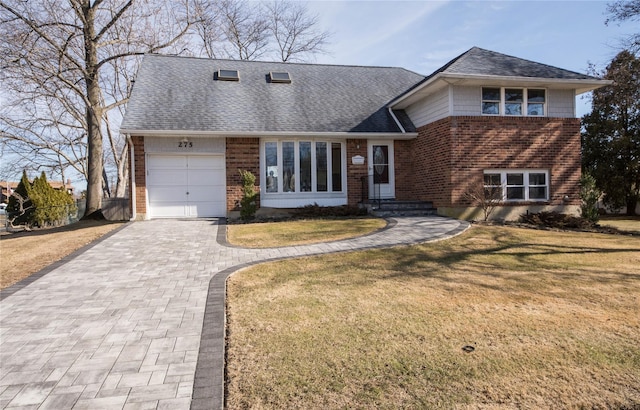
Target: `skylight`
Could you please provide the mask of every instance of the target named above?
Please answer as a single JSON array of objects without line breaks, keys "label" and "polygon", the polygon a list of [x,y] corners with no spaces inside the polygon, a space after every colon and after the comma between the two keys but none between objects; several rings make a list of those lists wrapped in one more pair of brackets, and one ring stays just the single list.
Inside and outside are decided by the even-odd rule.
[{"label": "skylight", "polygon": [[269,72],[270,82],[275,83],[291,83],[291,78],[288,72]]},{"label": "skylight", "polygon": [[236,70],[219,69],[217,73],[217,78],[218,80],[227,81],[239,81],[239,72]]}]

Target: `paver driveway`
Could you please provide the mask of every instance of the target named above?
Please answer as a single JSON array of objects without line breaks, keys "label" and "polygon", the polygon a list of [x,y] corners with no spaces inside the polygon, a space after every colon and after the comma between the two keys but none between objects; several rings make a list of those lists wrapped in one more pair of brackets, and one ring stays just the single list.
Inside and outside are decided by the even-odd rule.
[{"label": "paver driveway", "polygon": [[421,242],[445,238],[463,231],[468,225],[464,222],[439,217],[397,218],[389,228],[365,237],[330,243],[254,251],[224,245],[224,225],[219,225],[217,220],[160,220],[132,223],[29,285],[4,298],[0,303],[0,408],[50,409],[156,409],[221,408],[222,402],[224,295],[224,279],[237,268],[265,260]]}]

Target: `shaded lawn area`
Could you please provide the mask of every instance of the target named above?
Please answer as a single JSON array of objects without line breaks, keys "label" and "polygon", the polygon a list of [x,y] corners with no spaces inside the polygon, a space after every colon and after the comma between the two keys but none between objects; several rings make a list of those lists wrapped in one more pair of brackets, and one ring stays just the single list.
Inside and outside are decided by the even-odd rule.
[{"label": "shaded lawn area", "polygon": [[387,223],[383,218],[365,218],[333,219],[315,219],[280,222],[254,223],[234,225],[227,225],[227,240],[233,245],[251,248],[265,248],[326,242],[367,235],[385,227]]},{"label": "shaded lawn area", "polygon": [[606,226],[610,226],[620,230],[640,234],[640,216],[602,216],[599,221],[599,225]]},{"label": "shaded lawn area", "polygon": [[[447,241],[408,247],[315,257],[260,265],[234,274],[228,281],[227,405],[232,408],[633,408],[640,405],[640,239],[633,237],[586,233],[552,232],[493,226],[475,226],[463,234]],[[475,351],[466,354],[462,347],[471,345]]]}]

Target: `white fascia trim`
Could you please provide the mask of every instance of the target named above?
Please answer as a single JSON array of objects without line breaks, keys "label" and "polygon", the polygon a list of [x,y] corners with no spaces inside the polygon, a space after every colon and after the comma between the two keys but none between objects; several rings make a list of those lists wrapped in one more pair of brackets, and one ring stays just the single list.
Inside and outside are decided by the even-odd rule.
[{"label": "white fascia trim", "polygon": [[[510,83],[525,86],[529,84],[540,84],[564,86],[561,88],[571,88],[576,90],[577,95],[614,83],[610,80],[594,79],[562,79],[538,77],[505,76],[483,75],[454,74],[446,73],[438,73],[416,88],[392,101],[388,106],[394,108],[431,85],[436,82],[441,81],[448,83],[459,83],[466,80],[481,83],[488,85],[499,83]],[[405,108],[403,106],[398,108]]]},{"label": "white fascia trim", "polygon": [[182,130],[144,130],[122,129],[120,133],[138,136],[147,136],[170,137],[184,136],[199,137],[227,137],[232,138],[255,137],[294,137],[298,138],[307,137],[321,137],[332,138],[355,139],[393,139],[397,140],[408,139],[413,139],[417,137],[418,133],[396,133],[352,132],[288,132],[250,131],[246,132],[230,131],[204,131]]},{"label": "white fascia trim", "polygon": [[431,84],[437,81],[442,77],[442,73],[439,73],[429,79],[419,86],[403,95],[391,101],[388,105],[390,109],[394,108],[395,106],[427,87]]},{"label": "white fascia trim", "polygon": [[489,86],[491,82],[521,84],[525,86],[529,84],[542,84],[551,86],[555,85],[576,90],[577,95],[614,83],[610,80],[592,79],[563,79],[539,77],[502,76],[480,75],[446,74],[442,76],[445,81],[450,80],[472,80],[486,82]]}]

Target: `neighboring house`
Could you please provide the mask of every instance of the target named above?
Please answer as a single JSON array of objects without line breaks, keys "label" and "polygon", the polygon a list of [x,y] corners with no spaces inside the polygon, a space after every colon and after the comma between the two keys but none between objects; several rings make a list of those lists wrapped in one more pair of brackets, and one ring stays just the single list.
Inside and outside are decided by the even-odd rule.
[{"label": "neighboring house", "polygon": [[484,186],[499,186],[503,199],[495,214],[498,218],[514,218],[523,212],[550,209],[574,213],[579,209],[580,149],[580,121],[576,117],[575,96],[609,83],[598,78],[473,47],[428,77],[400,68],[257,62],[146,55],[140,68],[120,131],[128,136],[132,152],[132,207],[135,218],[230,216],[238,210],[241,193],[240,169],[256,173],[261,208],[293,208],[311,204],[324,206],[357,205],[375,199],[406,201],[432,201],[440,214],[467,218],[479,215],[477,206],[465,194]]},{"label": "neighboring house", "polygon": [[[18,186],[20,182],[18,181],[0,181],[0,186],[1,190],[0,197],[0,203],[7,203],[9,198],[13,193]],[[70,179],[68,179],[66,183],[62,181],[48,181],[51,187],[57,190],[63,190],[70,194],[70,195],[74,195],[74,187],[73,187]]]}]

